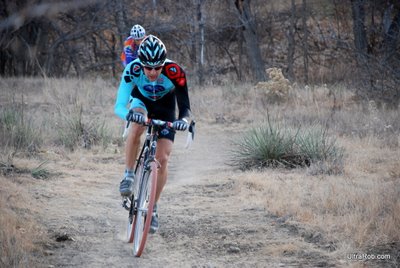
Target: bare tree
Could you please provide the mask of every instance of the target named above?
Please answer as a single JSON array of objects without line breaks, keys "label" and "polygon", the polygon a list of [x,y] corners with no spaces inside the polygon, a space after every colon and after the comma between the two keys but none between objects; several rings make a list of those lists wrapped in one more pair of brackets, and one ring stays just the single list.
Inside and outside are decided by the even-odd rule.
[{"label": "bare tree", "polygon": [[293,81],[295,79],[294,72],[294,59],[296,43],[295,37],[296,23],[297,18],[296,17],[296,5],[295,0],[291,0],[291,9],[290,20],[290,24],[287,37],[288,39],[288,46],[287,67],[287,72],[289,79]]},{"label": "bare tree", "polygon": [[364,62],[366,58],[367,48],[367,39],[365,23],[365,0],[351,0],[351,4],[353,19],[353,23],[354,43],[358,60]]},{"label": "bare tree", "polygon": [[53,0],[44,3],[39,0],[22,0],[10,1],[0,0],[0,76],[17,75],[82,76],[96,74],[118,76],[122,69],[119,58],[123,41],[133,24],[139,23],[145,27],[147,32],[159,36],[168,47],[168,57],[183,65],[191,77],[197,77],[201,83],[205,80],[220,83],[233,80],[248,81],[266,80],[265,63],[283,69],[292,81],[310,83],[323,81],[359,83],[360,95],[368,99],[378,99],[395,107],[399,103],[400,97],[398,86],[400,82],[400,3],[396,0],[334,0],[328,11],[321,1],[293,1],[281,2],[274,8],[276,1],[254,0],[237,0],[215,1],[209,0],[153,1],[139,0],[135,1],[123,0],[116,1],[94,0],[83,1],[73,0],[61,2]]},{"label": "bare tree", "polygon": [[235,6],[238,12],[239,18],[242,24],[243,34],[246,43],[247,53],[248,57],[255,75],[256,81],[262,81],[266,80],[266,76],[263,58],[262,59],[261,51],[259,46],[255,18],[252,14],[250,6],[250,0],[235,0]]},{"label": "bare tree", "polygon": [[204,0],[197,0],[197,13],[198,35],[198,45],[199,49],[198,64],[198,74],[199,84],[202,86],[204,83],[203,79],[204,75],[203,76],[204,70],[204,57],[205,41],[204,26],[205,22],[204,21],[203,10]]},{"label": "bare tree", "polygon": [[309,55],[308,36],[308,28],[307,23],[308,17],[307,6],[307,2],[308,1],[304,0],[302,2],[302,12],[303,32],[303,59],[304,77],[304,81],[307,85],[309,83],[309,79],[308,75],[309,71],[309,60],[308,62]]},{"label": "bare tree", "polygon": [[[397,85],[400,83],[400,73],[398,70],[400,67],[400,55],[398,47],[400,34],[400,4],[396,1],[383,1],[378,5],[375,1],[359,0],[351,0],[353,24],[354,44],[356,54],[356,58],[360,73],[360,78],[358,81],[360,85],[359,95],[364,98],[376,100],[379,104],[385,104],[389,107],[397,108],[400,102],[400,90]],[[366,22],[367,15],[371,18],[368,24]],[[381,17],[375,16],[378,10]],[[380,27],[375,26],[377,20]]]}]

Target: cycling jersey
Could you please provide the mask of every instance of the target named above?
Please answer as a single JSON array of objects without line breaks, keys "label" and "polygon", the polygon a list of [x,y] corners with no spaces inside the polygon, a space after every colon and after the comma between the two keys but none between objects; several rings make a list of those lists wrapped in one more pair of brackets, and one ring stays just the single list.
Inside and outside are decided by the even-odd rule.
[{"label": "cycling jersey", "polygon": [[132,61],[136,59],[138,56],[138,50],[139,46],[135,44],[135,42],[131,35],[124,40],[124,47],[122,52],[120,56],[120,58],[124,67]]},{"label": "cycling jersey", "polygon": [[[125,120],[129,111],[127,107],[130,97],[137,99],[145,105],[144,109],[148,111],[150,117],[159,117],[157,119],[172,121],[176,120],[176,102],[179,110],[178,118],[181,119],[190,115],[190,107],[187,84],[185,72],[178,64],[168,59],[166,60],[161,73],[157,80],[152,82],[148,80],[147,76],[144,74],[144,70],[138,58],[127,65],[123,72],[118,90],[117,97],[114,109],[115,113],[121,118]],[[136,100],[131,103],[138,103]]]}]

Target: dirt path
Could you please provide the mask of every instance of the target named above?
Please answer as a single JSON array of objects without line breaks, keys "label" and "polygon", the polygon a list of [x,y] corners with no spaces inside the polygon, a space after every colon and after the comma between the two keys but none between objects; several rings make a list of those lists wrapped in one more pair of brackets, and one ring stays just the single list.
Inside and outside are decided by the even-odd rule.
[{"label": "dirt path", "polygon": [[[47,245],[46,258],[42,262],[48,267],[277,267],[300,266],[304,267],[327,266],[336,266],[329,256],[329,252],[316,243],[307,241],[297,227],[286,224],[280,219],[269,214],[267,209],[249,202],[244,194],[239,194],[241,185],[234,174],[225,163],[227,159],[223,149],[229,144],[225,135],[232,135],[228,129],[220,130],[216,128],[202,129],[198,127],[195,143],[190,150],[183,150],[184,136],[180,135],[176,141],[170,167],[170,177],[159,204],[160,218],[160,231],[149,237],[145,250],[141,258],[133,258],[132,245],[125,242],[126,211],[121,208],[118,190],[119,177],[123,166],[122,153],[108,153],[78,152],[58,159],[55,155],[52,168],[63,173],[58,178],[40,182],[31,189],[43,208],[43,215],[38,215],[51,234],[53,241]],[[292,250],[294,245],[302,250]]]}]

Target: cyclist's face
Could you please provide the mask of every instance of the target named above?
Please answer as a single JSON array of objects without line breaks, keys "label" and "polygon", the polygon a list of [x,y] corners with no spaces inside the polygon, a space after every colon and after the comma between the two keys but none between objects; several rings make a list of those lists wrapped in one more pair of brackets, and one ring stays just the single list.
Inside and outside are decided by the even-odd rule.
[{"label": "cyclist's face", "polygon": [[143,39],[134,39],[134,41],[137,46],[140,45]]},{"label": "cyclist's face", "polygon": [[152,68],[154,67],[146,67],[146,65],[143,69],[146,76],[151,82],[155,81],[160,75],[162,71],[162,67],[164,66],[159,66]]}]

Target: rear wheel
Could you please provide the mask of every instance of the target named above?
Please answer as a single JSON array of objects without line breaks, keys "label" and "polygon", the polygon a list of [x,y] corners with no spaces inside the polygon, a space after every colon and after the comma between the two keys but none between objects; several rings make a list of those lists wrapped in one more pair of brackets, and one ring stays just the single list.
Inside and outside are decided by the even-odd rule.
[{"label": "rear wheel", "polygon": [[134,222],[134,250],[134,254],[136,257],[140,257],[144,248],[149,231],[153,210],[155,199],[156,190],[157,182],[157,166],[154,161],[150,163],[150,169],[145,171],[144,174],[142,184],[140,190],[139,197],[137,203],[137,210]]}]

